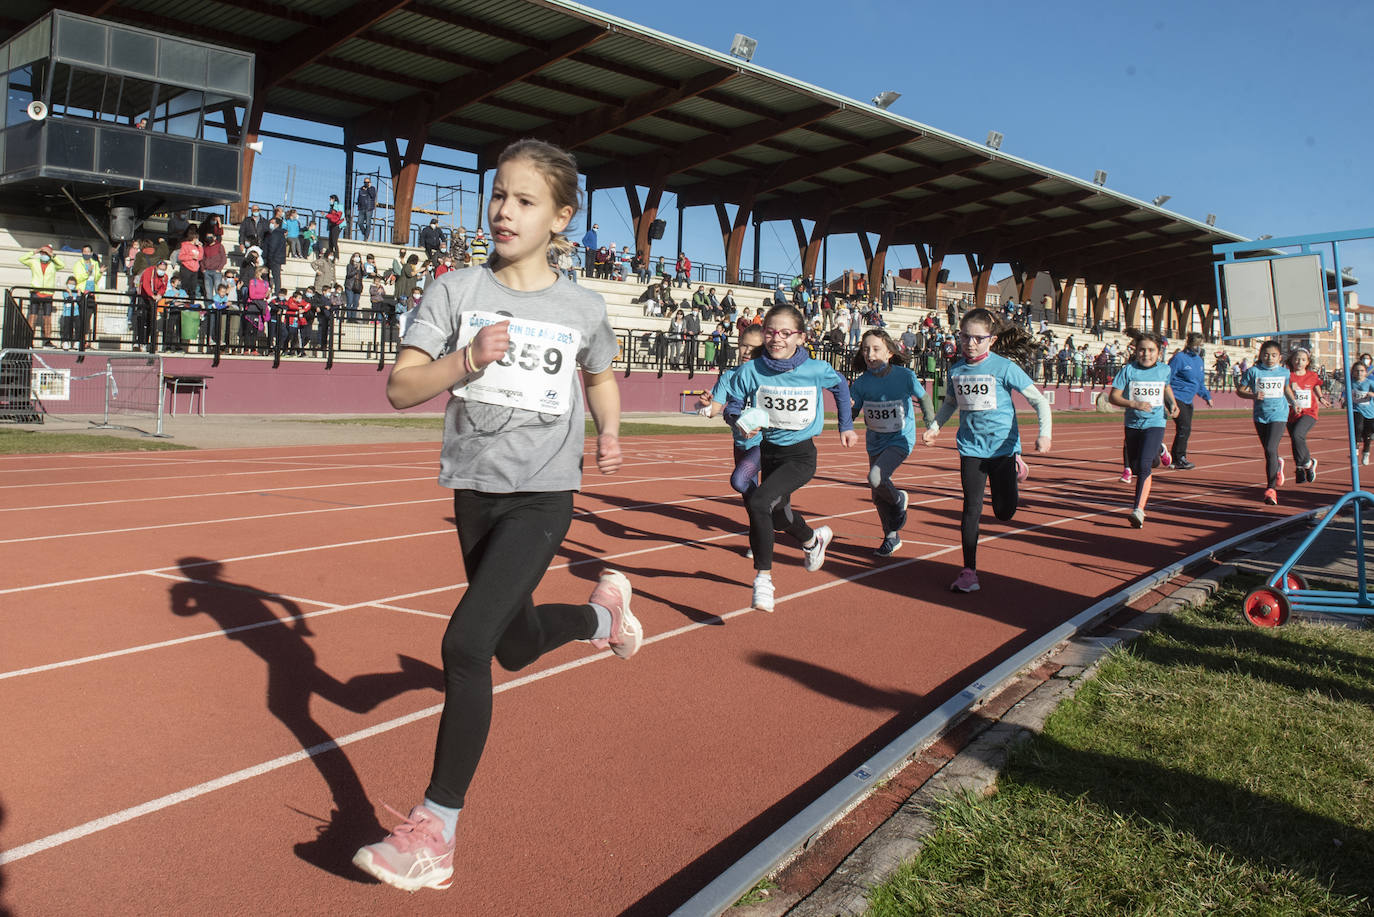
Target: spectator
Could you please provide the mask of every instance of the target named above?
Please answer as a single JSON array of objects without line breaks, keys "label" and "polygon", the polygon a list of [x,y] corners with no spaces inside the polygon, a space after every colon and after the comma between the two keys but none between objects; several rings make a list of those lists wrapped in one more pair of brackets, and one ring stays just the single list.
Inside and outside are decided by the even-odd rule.
[{"label": "spectator", "polygon": [[47,244],[19,258],[19,262],[30,269],[30,279],[31,295],[30,314],[36,321],[36,329],[44,347],[53,345],[49,335],[49,317],[53,311],[53,298],[58,289],[58,275],[66,268],[61,259],[55,256],[52,244]]},{"label": "spectator", "polygon": [[286,213],[285,217],[281,224],[286,240],[288,257],[305,257],[301,242],[301,227],[297,211],[293,209]]},{"label": "spectator", "polygon": [[359,231],[363,241],[369,240],[370,230],[377,199],[377,189],[371,185],[370,177],[364,177],[355,201]]},{"label": "spectator", "polygon": [[591,274],[593,267],[593,257],[599,248],[597,232],[599,228],[598,224],[593,223],[581,239],[581,245],[584,252],[584,273]]},{"label": "spectator", "polygon": [[268,228],[262,243],[262,263],[269,272],[272,280],[272,289],[277,290],[282,289],[281,278],[281,273],[287,257],[288,246],[286,236],[278,219],[274,216],[268,223]]},{"label": "spectator", "polygon": [[180,210],[172,213],[167,220],[167,232],[169,238],[178,240],[182,238],[186,230],[190,225],[188,211],[184,210]]},{"label": "spectator", "polygon": [[77,283],[80,301],[80,340],[92,340],[96,327],[96,311],[95,292],[103,270],[99,257],[94,254],[91,245],[83,245],[81,252],[81,259],[73,265],[73,275]]},{"label": "spectator", "polygon": [[675,280],[678,286],[690,286],[691,278],[692,263],[684,251],[678,255],[675,267]]},{"label": "spectator", "polygon": [[737,306],[733,296],[733,290],[729,288],[719,302],[718,309],[721,317],[728,321],[734,321],[736,317]]},{"label": "spectator", "polygon": [[914,325],[908,324],[901,336],[900,341],[902,348],[905,353],[913,353],[916,349],[917,337],[915,333]]},{"label": "spectator", "polygon": [[341,204],[337,195],[331,194],[329,208],[326,215],[328,238],[324,251],[333,255],[337,261],[339,253],[338,242],[344,218]]},{"label": "spectator", "polygon": [[431,219],[428,225],[420,231],[419,240],[421,246],[425,251],[426,257],[430,262],[438,264],[440,252],[445,249],[446,243],[445,237],[436,217]]},{"label": "spectator", "polygon": [[455,267],[463,267],[469,254],[469,243],[465,227],[460,226],[451,237],[451,254],[454,260]]},{"label": "spectator", "polygon": [[311,263],[311,267],[314,272],[314,287],[317,292],[333,286],[336,278],[336,259],[334,255],[322,253]]},{"label": "spectator", "polygon": [[561,244],[558,248],[556,257],[557,265],[557,269],[571,281],[577,283],[577,275],[573,258],[571,246]]},{"label": "spectator", "polygon": [[470,264],[474,266],[479,266],[488,260],[489,248],[489,243],[484,234],[483,230],[479,227],[476,232],[475,236],[470,244]]},{"label": "spectator", "polygon": [[202,224],[202,290],[207,300],[223,281],[223,273],[228,261],[227,253],[219,236],[213,233],[204,234],[206,224]]},{"label": "spectator", "polygon": [[882,280],[882,306],[885,311],[892,311],[895,309],[895,297],[896,291],[895,276],[892,270],[888,269]]},{"label": "spectator", "polygon": [[134,310],[133,341],[136,346],[150,344],[150,333],[158,302],[162,300],[169,285],[168,276],[170,266],[167,261],[163,260],[147,266],[140,275],[138,287],[139,293]]},{"label": "spectator", "polygon": [[245,252],[252,247],[260,246],[268,228],[267,220],[263,218],[257,205],[252,205],[249,214],[241,223],[239,229],[239,241],[240,249]]},{"label": "spectator", "polygon": [[301,234],[300,246],[302,258],[314,256],[322,252],[322,247],[319,242],[318,224],[313,220],[307,223]]},{"label": "spectator", "polygon": [[632,260],[632,267],[636,275],[638,282],[647,284],[650,278],[649,261],[648,257],[642,249],[637,249]]},{"label": "spectator", "polygon": [[419,275],[419,255],[411,254],[406,260],[396,278],[395,294],[398,305],[403,306],[407,302],[416,288]]},{"label": "spectator", "polygon": [[685,329],[685,312],[679,308],[672,316],[667,335],[668,348],[667,357],[675,370],[681,368],[680,360],[683,334]]},{"label": "spectator", "polygon": [[62,305],[59,320],[59,335],[61,348],[65,350],[72,349],[77,341],[77,332],[81,311],[81,300],[76,277],[69,275],[62,293]]},{"label": "spectator", "polygon": [[683,333],[686,362],[689,368],[694,368],[697,354],[697,343],[702,331],[702,320],[700,307],[694,305],[692,309],[688,310],[683,321]]},{"label": "spectator", "polygon": [[188,225],[179,240],[179,245],[176,258],[179,266],[179,286],[187,299],[200,300],[201,288],[201,273],[204,251],[199,239],[198,227]]}]

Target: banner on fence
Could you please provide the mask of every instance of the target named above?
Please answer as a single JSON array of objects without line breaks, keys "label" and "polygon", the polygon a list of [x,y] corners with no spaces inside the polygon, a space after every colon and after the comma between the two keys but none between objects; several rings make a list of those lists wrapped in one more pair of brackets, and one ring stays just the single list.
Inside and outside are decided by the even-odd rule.
[{"label": "banner on fence", "polygon": [[31,380],[31,392],[34,399],[45,401],[69,401],[71,388],[71,371],[67,369],[35,368],[32,373]]}]

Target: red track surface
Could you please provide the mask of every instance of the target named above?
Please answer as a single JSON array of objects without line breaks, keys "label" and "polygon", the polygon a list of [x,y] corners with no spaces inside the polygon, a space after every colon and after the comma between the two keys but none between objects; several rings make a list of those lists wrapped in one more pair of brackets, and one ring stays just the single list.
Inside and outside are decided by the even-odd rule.
[{"label": "red track surface", "polygon": [[1325,470],[1317,486],[1284,488],[1280,508],[1259,504],[1263,465],[1249,420],[1211,418],[1201,411],[1192,448],[1198,471],[1159,473],[1144,530],[1128,528],[1117,424],[1060,425],[1052,457],[1035,457],[1017,518],[1006,525],[984,516],[980,593],[955,596],[945,590],[958,570],[958,477],[951,443],[917,451],[899,473],[913,505],[899,556],[875,564],[876,517],[867,498],[865,453],[822,438],[821,472],[796,505],[837,532],[824,570],[806,575],[794,546],[779,547],[777,613],[750,612],[742,507],[728,489],[729,447],[723,435],[629,439],[625,471],[612,478],[589,473],[572,530],[536,598],[582,601],[604,561],[628,573],[650,642],[628,663],[576,643],[515,674],[500,670],[492,736],[460,823],[455,887],[410,899],[359,874],[347,862],[358,845],[379,838],[380,802],[408,810],[426,787],[441,687],[439,638],[463,585],[448,492],[437,488],[432,444],[0,458],[5,582],[0,590],[0,700],[5,714],[0,759],[0,905],[18,914],[371,914],[411,905],[470,915],[665,914],[893,736],[1011,652],[1126,582],[1265,519],[1324,503],[1347,488],[1345,427],[1338,413],[1319,423],[1312,442]]}]

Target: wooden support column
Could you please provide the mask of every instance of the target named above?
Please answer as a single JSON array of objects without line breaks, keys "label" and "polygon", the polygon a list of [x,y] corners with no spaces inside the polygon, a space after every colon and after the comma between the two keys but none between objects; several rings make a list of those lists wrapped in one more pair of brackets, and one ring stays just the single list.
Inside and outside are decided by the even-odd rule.
[{"label": "wooden support column", "polygon": [[946,253],[944,245],[932,243],[929,258],[929,265],[924,272],[926,303],[927,310],[940,310],[939,292],[941,285],[939,277],[943,269],[943,263]]},{"label": "wooden support column", "polygon": [[1123,331],[1129,328],[1139,328],[1140,312],[1140,302],[1142,294],[1142,290],[1138,288],[1131,290],[1125,310]]},{"label": "wooden support column", "polygon": [[797,218],[793,218],[791,222],[798,249],[798,258],[804,263],[809,244],[809,240],[803,224],[801,220]]},{"label": "wooden support column", "polygon": [[[230,222],[237,226],[246,218],[249,209],[254,161],[257,154],[249,148],[249,144],[257,142],[263,114],[266,90],[255,91],[251,107],[242,126],[244,144],[241,156],[240,187],[241,200],[230,207]],[[230,109],[225,109],[226,118],[230,116]]]},{"label": "wooden support column", "polygon": [[1029,302],[1034,294],[1034,286],[1038,271],[1022,262],[1012,262],[1012,269],[1016,282],[1017,292],[1016,297],[1018,302]]},{"label": "wooden support column", "polygon": [[829,230],[829,216],[823,216],[814,223],[810,237],[804,249],[802,260],[802,276],[807,277],[816,275],[816,265]]},{"label": "wooden support column", "polygon": [[864,276],[868,279],[866,293],[871,300],[875,294],[871,279],[874,254],[872,243],[866,231],[859,231],[857,235],[864,261]]},{"label": "wooden support column", "polygon": [[[419,166],[427,140],[428,128],[421,128],[408,139],[404,157],[390,157],[393,171],[394,200],[392,245],[406,245],[409,241],[409,231]],[[395,148],[394,142],[388,145],[389,156]]]},{"label": "wooden support column", "polygon": [[1067,324],[1070,301],[1078,278],[1074,275],[1069,275],[1061,281],[1056,280],[1056,301],[1055,305],[1056,321],[1061,324]]},{"label": "wooden support column", "polygon": [[882,228],[880,232],[877,246],[870,261],[868,271],[868,282],[869,288],[881,304],[886,255],[891,243],[895,224],[895,220],[889,219]]},{"label": "wooden support column", "polygon": [[[1214,331],[1218,311],[1216,305],[1209,305],[1203,313],[1203,326],[1202,331],[1205,340],[1209,343],[1213,343],[1216,339]],[[1201,304],[1199,308],[1201,311]]]},{"label": "wooden support column", "polygon": [[980,255],[967,255],[966,258],[974,285],[974,307],[980,307],[984,306],[996,258],[993,254],[988,253]]},{"label": "wooden support column", "polygon": [[653,241],[649,235],[652,224],[658,217],[658,212],[665,186],[661,183],[649,187],[641,209],[637,193],[633,186],[626,186],[627,196],[632,200],[632,211],[636,211],[634,227],[636,251],[643,251],[647,264],[651,255]]},{"label": "wooden support column", "polygon": [[1146,294],[1147,303],[1149,303],[1151,315],[1150,328],[1154,333],[1160,333],[1162,325],[1162,317],[1160,309],[1162,297],[1157,294]]},{"label": "wooden support column", "polygon": [[752,196],[739,203],[731,226],[726,245],[725,280],[726,284],[738,284],[740,280],[740,264],[745,235],[752,214],[753,200]]}]

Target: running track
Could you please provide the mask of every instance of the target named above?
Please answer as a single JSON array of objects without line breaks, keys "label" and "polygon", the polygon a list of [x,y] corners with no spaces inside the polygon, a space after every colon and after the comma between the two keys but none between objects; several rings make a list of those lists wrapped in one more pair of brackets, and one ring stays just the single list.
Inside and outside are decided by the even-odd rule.
[{"label": "running track", "polygon": [[723,435],[627,439],[622,474],[588,473],[573,528],[536,598],[583,601],[604,561],[628,573],[650,641],[628,662],[574,643],[519,673],[498,672],[493,734],[461,820],[455,887],[414,897],[370,882],[347,863],[354,849],[394,822],[381,803],[406,811],[426,786],[441,688],[439,638],[463,585],[449,494],[436,486],[437,449],[431,443],[0,458],[1,628],[0,905],[18,914],[376,914],[395,907],[436,907],[462,915],[663,915],[918,717],[1035,636],[1143,573],[1272,517],[1312,507],[1347,489],[1345,428],[1338,413],[1321,421],[1312,440],[1326,473],[1305,493],[1290,482],[1278,508],[1259,504],[1262,462],[1249,420],[1196,417],[1192,473],[1160,472],[1142,532],[1126,525],[1128,488],[1119,483],[1120,424],[1060,425],[1052,457],[1029,456],[1033,472],[1012,523],[983,520],[982,592],[956,597],[945,591],[958,570],[958,478],[951,431],[934,450],[919,447],[898,474],[912,497],[905,545],[895,558],[875,564],[876,517],[867,498],[865,453],[821,438],[821,471],[796,505],[837,532],[824,570],[806,575],[794,546],[779,547],[777,612],[750,612],[742,509],[728,488],[729,444]]}]

